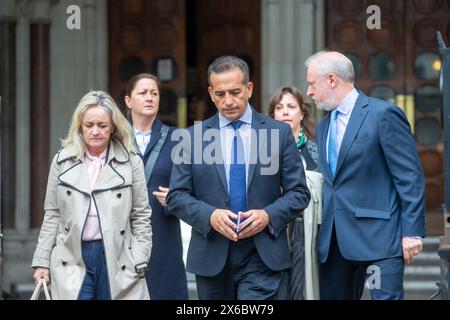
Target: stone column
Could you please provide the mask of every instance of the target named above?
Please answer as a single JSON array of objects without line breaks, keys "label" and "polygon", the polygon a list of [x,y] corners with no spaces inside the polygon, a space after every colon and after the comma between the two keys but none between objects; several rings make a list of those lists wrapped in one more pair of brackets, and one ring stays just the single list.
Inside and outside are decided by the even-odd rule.
[{"label": "stone column", "polygon": [[280,85],[294,85],[302,91],[306,92],[306,79],[303,65],[305,60],[313,53],[324,48],[325,33],[324,24],[324,0],[262,0],[262,87],[262,107],[267,108],[270,97]]},{"label": "stone column", "polygon": [[16,102],[15,98],[16,90],[16,75],[15,71],[16,57],[16,34],[15,9],[14,1],[0,0],[0,96],[2,97],[0,115],[0,138],[1,157],[0,162],[1,192],[0,196],[1,208],[0,226],[4,229],[11,229],[15,227],[15,193],[16,181],[15,177],[16,149],[15,120],[16,114]]},{"label": "stone column", "polygon": [[31,224],[30,203],[30,78],[30,47],[29,43],[30,39],[30,30],[29,26],[30,12],[30,5],[27,0],[19,0],[16,6],[17,27],[16,44],[16,64],[15,69],[17,78],[16,83],[16,119],[15,123],[16,141],[16,191],[16,226],[15,230],[21,235],[28,235]]},{"label": "stone column", "polygon": [[[108,38],[107,15],[107,0],[60,0],[52,9],[52,20],[50,50],[51,72],[50,81],[51,85],[50,106],[50,156],[54,155],[60,148],[60,139],[66,136],[74,109],[84,94],[93,89],[100,90],[108,90]],[[66,23],[68,18],[67,9],[72,4],[78,5],[81,13],[81,29],[68,30]]]},{"label": "stone column", "polygon": [[30,203],[31,223],[31,228],[39,228],[42,222],[44,202],[49,166],[49,145],[50,137],[49,116],[50,91],[49,84],[50,80],[49,59],[50,21],[49,15],[50,13],[50,1],[33,1],[33,18],[30,25],[30,135],[30,151],[31,155],[30,170],[30,177],[31,199]]}]

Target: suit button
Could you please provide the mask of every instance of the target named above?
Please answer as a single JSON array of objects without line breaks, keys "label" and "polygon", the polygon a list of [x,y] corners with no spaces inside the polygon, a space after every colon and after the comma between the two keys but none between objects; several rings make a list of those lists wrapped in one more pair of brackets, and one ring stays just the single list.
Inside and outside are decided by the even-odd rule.
[{"label": "suit button", "polygon": [[62,260],[62,265],[65,266],[67,265],[67,261],[66,260]]},{"label": "suit button", "polygon": [[125,271],[126,267],[125,265],[122,265],[121,268],[122,271]]},{"label": "suit button", "polygon": [[120,234],[123,235],[125,234],[125,230],[123,228],[121,231],[120,229]]},{"label": "suit button", "polygon": [[66,192],[69,197],[71,195],[71,191],[69,190],[66,191]]},{"label": "suit button", "polygon": [[118,193],[117,196],[117,198],[121,198],[121,193]]}]

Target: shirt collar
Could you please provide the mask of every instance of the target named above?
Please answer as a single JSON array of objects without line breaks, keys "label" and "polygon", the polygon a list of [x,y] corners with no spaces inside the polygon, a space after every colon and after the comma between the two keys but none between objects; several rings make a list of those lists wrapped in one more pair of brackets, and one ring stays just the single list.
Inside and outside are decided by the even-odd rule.
[{"label": "shirt collar", "polygon": [[336,108],[339,112],[344,114],[347,115],[351,112],[355,104],[359,94],[357,90],[354,87],[345,98],[340,102]]},{"label": "shirt collar", "polygon": [[85,154],[86,156],[89,160],[93,161],[97,158],[99,158],[104,161],[106,160],[107,148],[103,151],[101,155],[97,157],[97,156],[92,155],[88,150],[86,147]]},{"label": "shirt collar", "polygon": [[133,127],[135,136],[141,135],[145,136],[149,136],[150,135],[152,130],[144,131],[139,130]]},{"label": "shirt collar", "polygon": [[[252,121],[252,109],[249,103],[247,105],[246,109],[244,113],[238,120],[240,120],[245,123],[251,125]],[[221,114],[220,113],[218,114],[219,120],[219,127],[222,128],[226,127],[231,121],[226,118]]]}]

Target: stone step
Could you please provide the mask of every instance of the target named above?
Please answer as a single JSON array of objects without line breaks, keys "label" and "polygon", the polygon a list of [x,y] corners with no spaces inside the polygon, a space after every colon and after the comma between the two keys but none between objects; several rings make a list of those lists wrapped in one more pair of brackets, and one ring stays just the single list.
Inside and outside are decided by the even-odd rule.
[{"label": "stone step", "polygon": [[437,253],[439,246],[439,237],[427,237],[423,239],[423,252],[414,258],[413,263],[405,266],[404,282],[405,296],[405,300],[427,300],[437,293],[439,289],[436,283],[440,281],[440,258]]},{"label": "stone step", "polygon": [[422,239],[422,241],[424,245],[427,244],[427,245],[429,244],[433,245],[434,244],[439,245],[440,239],[440,237],[438,236],[428,236],[430,237],[426,237]]},{"label": "stone step", "polygon": [[439,287],[435,284],[439,281],[438,280],[434,281],[421,281],[418,280],[414,281],[405,281],[404,283],[404,287],[405,291],[432,291],[437,291]]},{"label": "stone step", "polygon": [[438,281],[440,281],[440,276],[436,275],[432,275],[424,274],[422,275],[414,275],[413,277],[407,276],[404,277],[404,281],[405,283],[418,282],[416,281],[423,282],[427,282],[434,283]]},{"label": "stone step", "polygon": [[412,264],[405,264],[405,270],[408,268],[413,268],[417,266],[425,267],[426,266],[440,266],[441,261],[439,256],[437,254],[429,253],[422,253],[416,256],[415,256]]},{"label": "stone step", "polygon": [[426,265],[428,266],[407,266],[405,269],[405,277],[408,276],[421,275],[440,276],[440,266],[430,265]]},{"label": "stone step", "polygon": [[437,250],[435,251],[424,251],[419,254],[416,256],[414,258],[413,262],[424,260],[436,262],[438,263],[440,261],[440,257],[437,252]]}]

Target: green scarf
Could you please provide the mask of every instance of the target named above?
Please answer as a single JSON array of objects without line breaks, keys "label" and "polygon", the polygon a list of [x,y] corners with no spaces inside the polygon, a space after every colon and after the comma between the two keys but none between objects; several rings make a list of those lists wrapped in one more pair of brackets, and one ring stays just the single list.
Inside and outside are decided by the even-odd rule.
[{"label": "green scarf", "polygon": [[307,138],[302,128],[300,131],[300,135],[296,140],[296,145],[297,149],[299,149],[303,147],[307,141]]}]

